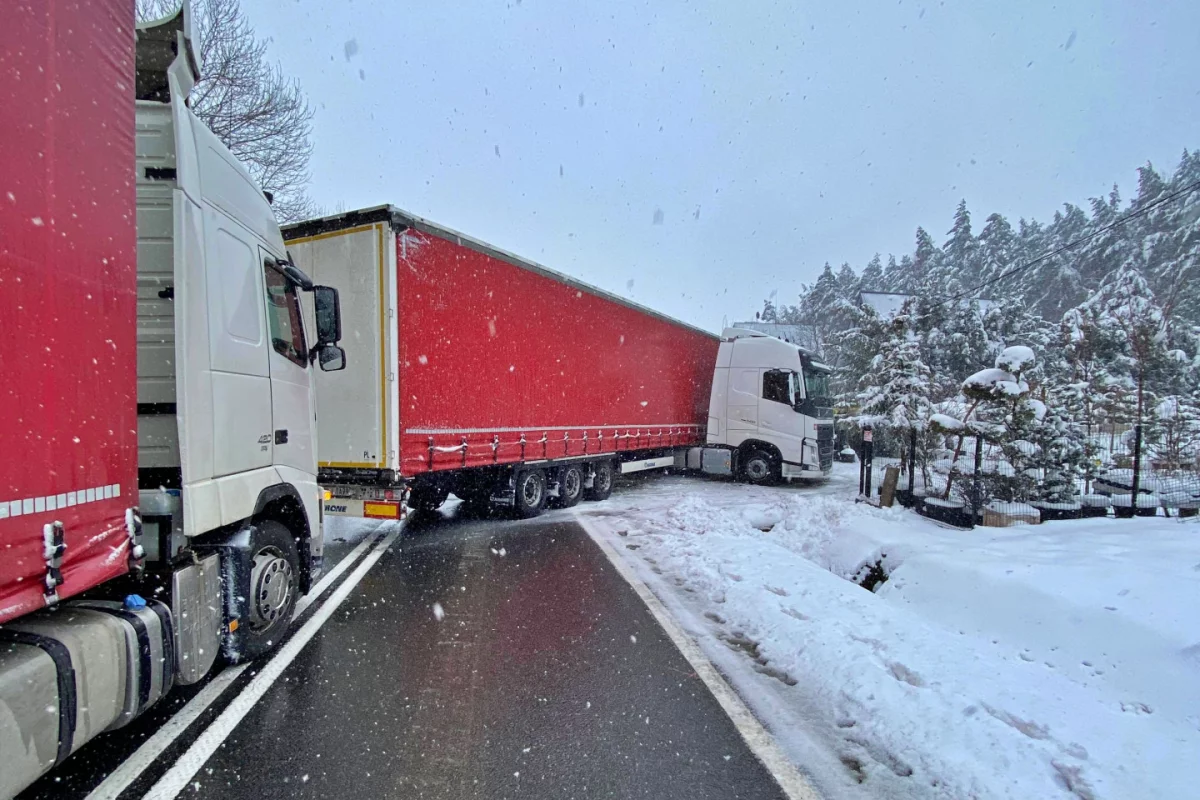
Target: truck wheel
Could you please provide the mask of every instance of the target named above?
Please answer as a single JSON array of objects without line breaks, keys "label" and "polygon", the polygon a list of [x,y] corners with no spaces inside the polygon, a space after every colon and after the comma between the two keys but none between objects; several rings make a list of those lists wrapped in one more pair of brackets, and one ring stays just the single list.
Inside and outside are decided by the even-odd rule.
[{"label": "truck wheel", "polygon": [[582,468],[578,465],[573,464],[563,468],[559,475],[559,495],[555,500],[554,505],[559,508],[569,508],[578,504],[582,498],[584,478]]},{"label": "truck wheel", "polygon": [[590,501],[599,501],[607,499],[611,495],[614,478],[614,471],[612,463],[608,461],[601,461],[593,465],[594,472],[592,486],[584,491],[584,497]]},{"label": "truck wheel", "polygon": [[741,472],[744,479],[753,484],[760,485],[769,485],[778,481],[777,467],[773,458],[764,452],[756,450],[748,453],[741,465]]},{"label": "truck wheel", "polygon": [[535,469],[518,472],[514,480],[515,495],[514,500],[514,509],[517,515],[522,518],[530,518],[539,515],[545,506],[547,500],[546,479],[544,472]]},{"label": "truck wheel", "polygon": [[284,525],[273,520],[260,520],[250,526],[251,541],[247,567],[250,577],[249,592],[242,616],[235,630],[226,630],[225,652],[231,661],[240,662],[257,658],[277,647],[289,625],[299,590],[299,560],[295,537]]},{"label": "truck wheel", "polygon": [[428,485],[416,485],[410,491],[407,501],[407,505],[416,511],[423,512],[432,512],[441,506],[447,498],[449,493],[447,488]]}]

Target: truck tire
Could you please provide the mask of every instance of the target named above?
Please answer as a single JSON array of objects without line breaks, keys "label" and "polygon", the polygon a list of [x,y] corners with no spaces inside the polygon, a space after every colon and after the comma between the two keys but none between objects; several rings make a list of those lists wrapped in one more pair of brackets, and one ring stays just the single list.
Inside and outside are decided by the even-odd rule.
[{"label": "truck tire", "polygon": [[612,462],[606,461],[600,461],[593,464],[593,477],[592,486],[585,490],[584,497],[590,501],[599,501],[607,499],[612,493],[614,478],[614,468]]},{"label": "truck tire", "polygon": [[449,491],[445,487],[419,484],[410,488],[407,505],[415,511],[422,512],[433,512],[442,505],[448,497]]},{"label": "truck tire", "polygon": [[299,559],[295,536],[282,524],[273,520],[260,520],[250,524],[250,547],[242,557],[248,560],[246,567],[250,576],[250,589],[243,615],[233,631],[226,625],[224,651],[228,660],[235,663],[254,659],[266,654],[278,646],[289,626],[299,591]]},{"label": "truck tire", "polygon": [[774,458],[760,450],[754,450],[747,453],[742,460],[740,472],[743,478],[750,483],[758,485],[768,485],[776,483],[779,479],[779,468]]},{"label": "truck tire", "polygon": [[547,485],[545,473],[537,469],[519,471],[514,477],[514,511],[519,518],[530,518],[538,516],[545,507],[547,500]]},{"label": "truck tire", "polygon": [[571,464],[562,468],[558,476],[559,490],[558,498],[554,498],[553,505],[558,508],[569,508],[578,504],[582,498],[583,492],[584,477],[582,467],[576,464]]}]

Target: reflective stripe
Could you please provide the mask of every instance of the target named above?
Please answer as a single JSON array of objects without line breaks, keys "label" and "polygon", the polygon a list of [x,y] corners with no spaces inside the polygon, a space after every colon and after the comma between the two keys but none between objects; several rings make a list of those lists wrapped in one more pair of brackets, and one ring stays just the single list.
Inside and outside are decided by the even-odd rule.
[{"label": "reflective stripe", "polygon": [[109,485],[44,496],[4,501],[0,499],[0,519],[48,511],[53,511],[73,506],[121,497],[121,484]]},{"label": "reflective stripe", "polygon": [[[496,433],[524,432],[535,433],[553,431],[591,430],[612,429],[642,430],[648,438],[654,436],[648,429],[703,429],[704,425],[692,423],[680,423],[644,424],[625,425],[586,425],[564,426],[537,426],[482,428],[436,429],[426,428],[407,428],[402,433],[417,435]],[[670,432],[666,430],[664,435]]]}]

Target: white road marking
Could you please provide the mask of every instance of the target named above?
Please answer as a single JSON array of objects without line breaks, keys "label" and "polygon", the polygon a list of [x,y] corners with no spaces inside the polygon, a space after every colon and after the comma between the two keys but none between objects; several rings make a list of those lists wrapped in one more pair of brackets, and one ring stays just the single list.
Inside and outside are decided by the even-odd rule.
[{"label": "white road marking", "polygon": [[166,749],[240,676],[249,664],[241,664],[224,670],[213,679],[178,712],[174,715],[110,774],[87,796],[86,800],[114,800],[149,768]]},{"label": "white road marking", "polygon": [[155,800],[165,800],[176,797],[189,783],[195,775],[290,664],[400,535],[402,527],[397,526],[365,556],[361,563],[317,610],[311,618],[285,642],[281,649],[266,663],[240,693],[204,731],[166,774],[151,788],[144,798]]},{"label": "white road marking", "polygon": [[380,525],[369,534],[345,557],[338,562],[329,572],[325,574],[311,590],[297,601],[292,619],[293,622],[347,569],[356,561],[361,553],[371,544],[378,539]]},{"label": "white road marking", "polygon": [[[242,674],[249,664],[241,664],[224,670],[216,676],[111,773],[87,796],[86,800],[114,800],[140,777],[209,706]],[[355,563],[363,551],[380,537],[376,529],[371,533],[319,580],[309,593],[298,600],[293,618],[297,618],[313,602],[346,570]]]},{"label": "white road marking", "polygon": [[821,800],[822,797],[787,757],[772,736],[753,714],[716,668],[703,653],[698,645],[677,623],[657,597],[590,521],[577,512],[572,512],[577,521],[600,548],[618,572],[630,585],[644,602],[656,620],[710,691],[733,723],[751,751],[771,774],[790,800]]}]

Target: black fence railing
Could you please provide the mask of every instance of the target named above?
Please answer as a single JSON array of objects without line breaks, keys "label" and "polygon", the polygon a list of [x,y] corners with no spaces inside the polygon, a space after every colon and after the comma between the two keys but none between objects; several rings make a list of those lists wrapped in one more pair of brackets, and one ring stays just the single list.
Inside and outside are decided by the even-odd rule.
[{"label": "black fence railing", "polygon": [[1093,426],[1075,426],[1050,444],[991,436],[880,428],[847,437],[860,459],[860,491],[880,499],[890,469],[895,471],[893,502],[915,508],[923,514],[956,525],[1005,525],[1102,516],[1196,516],[1200,510],[1200,424],[1173,429],[1157,424],[1115,422]]}]

